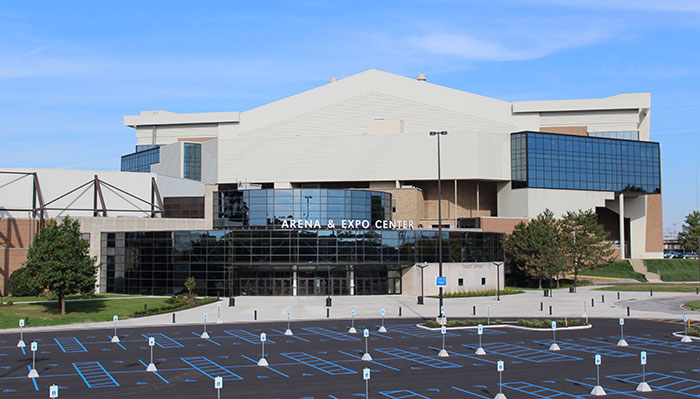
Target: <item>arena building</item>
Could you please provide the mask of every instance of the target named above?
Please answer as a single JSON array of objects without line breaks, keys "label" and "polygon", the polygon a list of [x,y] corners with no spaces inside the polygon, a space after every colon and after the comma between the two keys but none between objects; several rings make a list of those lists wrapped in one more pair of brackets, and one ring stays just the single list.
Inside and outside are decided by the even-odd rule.
[{"label": "arena building", "polygon": [[[136,133],[136,152],[122,156],[122,172],[55,171],[9,171],[26,174],[26,197],[3,191],[17,183],[10,174],[0,174],[1,229],[5,237],[2,277],[21,265],[22,256],[40,218],[78,217],[94,254],[100,261],[99,291],[168,295],[182,290],[184,279],[193,275],[199,283],[198,293],[210,295],[303,295],[420,294],[423,271],[426,295],[435,294],[439,263],[443,263],[448,291],[486,290],[504,286],[502,233],[550,208],[559,217],[569,210],[594,209],[624,259],[662,258],[663,253],[659,143],[649,141],[650,94],[620,94],[602,99],[506,102],[428,83],[423,74],[414,80],[372,69],[248,111],[188,114],[149,110],[123,119]],[[51,174],[71,175],[94,182],[77,190]],[[61,198],[49,206],[37,197],[37,181],[45,197]],[[115,193],[105,199],[105,190]]]}]

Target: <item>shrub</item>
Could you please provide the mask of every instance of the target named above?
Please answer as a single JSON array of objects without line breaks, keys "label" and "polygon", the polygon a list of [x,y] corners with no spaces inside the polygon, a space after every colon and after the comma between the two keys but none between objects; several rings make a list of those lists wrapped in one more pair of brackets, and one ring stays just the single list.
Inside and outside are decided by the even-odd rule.
[{"label": "shrub", "polygon": [[33,277],[27,268],[23,267],[13,272],[7,281],[7,291],[13,296],[29,296],[36,295],[37,291],[33,283]]}]

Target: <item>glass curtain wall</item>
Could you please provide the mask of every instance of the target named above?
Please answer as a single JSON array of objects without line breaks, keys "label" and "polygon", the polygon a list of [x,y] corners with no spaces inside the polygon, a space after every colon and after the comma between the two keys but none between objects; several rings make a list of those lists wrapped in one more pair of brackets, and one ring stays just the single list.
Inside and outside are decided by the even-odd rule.
[{"label": "glass curtain wall", "polygon": [[[422,262],[438,262],[438,245],[440,238],[437,231],[369,230],[248,230],[229,231],[149,232],[102,233],[101,284],[109,292],[135,294],[168,295],[184,292],[184,280],[192,275],[198,282],[197,294],[226,296],[233,285],[235,295],[286,295],[291,290],[294,271],[306,273],[297,275],[298,279],[308,278],[300,295],[324,295],[327,291],[328,267],[331,273],[331,291],[342,295],[349,292],[350,280],[354,279],[357,294],[400,293],[400,269]],[[443,252],[442,262],[486,262],[502,260],[501,233],[451,232],[442,232]]]},{"label": "glass curtain wall", "polygon": [[520,132],[511,134],[512,178],[512,188],[537,188],[646,193],[660,193],[660,156],[659,143],[607,138],[588,137],[532,132]]}]

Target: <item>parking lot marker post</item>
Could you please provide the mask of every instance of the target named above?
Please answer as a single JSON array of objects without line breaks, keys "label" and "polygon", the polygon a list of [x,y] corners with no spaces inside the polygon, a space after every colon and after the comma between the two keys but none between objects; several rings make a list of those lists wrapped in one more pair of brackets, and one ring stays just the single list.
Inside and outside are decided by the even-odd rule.
[{"label": "parking lot marker post", "polygon": [[217,317],[216,324],[223,324],[223,321],[221,317],[221,305],[220,301],[217,305]]},{"label": "parking lot marker post", "polygon": [[220,392],[223,387],[223,378],[219,376],[216,376],[214,380],[214,386],[217,391],[217,399],[220,399]]},{"label": "parking lot marker post", "polygon": [[53,399],[58,398],[58,386],[54,384],[49,387],[49,398]]},{"label": "parking lot marker post", "polygon": [[208,333],[207,332],[207,313],[204,313],[203,316],[204,330],[200,337],[203,339],[209,339],[210,337]]},{"label": "parking lot marker post", "polygon": [[623,347],[627,347],[629,345],[628,344],[624,338],[624,329],[623,331],[624,325],[624,318],[619,318],[619,322],[621,331],[621,339],[618,341],[617,346]]},{"label": "parking lot marker post", "polygon": [[111,340],[112,343],[119,343],[120,341],[117,334],[117,329],[118,315],[114,315],[113,317],[114,329],[114,334]]},{"label": "parking lot marker post", "polygon": [[498,360],[497,365],[497,370],[499,374],[499,392],[495,397],[494,399],[507,399],[505,395],[502,392],[502,373],[504,370],[504,363],[502,360]]},{"label": "parking lot marker post", "polygon": [[369,331],[366,327],[363,331],[363,335],[365,339],[365,352],[360,360],[365,361],[372,361],[372,358],[368,351],[368,345]]},{"label": "parking lot marker post", "polygon": [[645,380],[645,368],[647,361],[647,355],[646,351],[641,351],[640,354],[640,362],[642,366],[642,382],[640,382],[636,389],[636,391],[643,392],[650,392],[652,391],[649,385],[648,384]]},{"label": "parking lot marker post", "polygon": [[22,348],[26,347],[26,345],[23,339],[23,328],[25,324],[25,320],[24,319],[20,319],[19,321],[20,333],[20,339],[18,342],[17,346],[18,348]]},{"label": "parking lot marker post", "polygon": [[290,327],[290,322],[291,312],[289,311],[287,311],[287,328],[284,333],[285,336],[292,336],[293,334],[293,333]]},{"label": "parking lot marker post", "polygon": [[490,325],[490,315],[491,305],[487,305],[487,325]]},{"label": "parking lot marker post", "polygon": [[688,325],[688,316],[686,315],[683,316],[684,331],[684,335],[681,340],[682,343],[688,343],[692,342],[692,340],[688,334],[688,329],[687,331]]},{"label": "parking lot marker post", "polygon": [[149,337],[148,340],[148,344],[150,348],[150,362],[147,367],[145,371],[151,372],[155,372],[158,370],[153,362],[153,349],[155,345],[155,337]]},{"label": "parking lot marker post", "polygon": [[30,347],[30,348],[32,352],[32,367],[29,373],[28,374],[28,378],[38,378],[39,376],[38,372],[36,371],[35,364],[35,355],[38,346],[36,342],[31,342]]},{"label": "parking lot marker post", "polygon": [[355,328],[354,324],[355,308],[351,309],[351,327],[349,328],[348,333],[352,334],[356,334],[357,332],[356,328]]},{"label": "parking lot marker post", "polygon": [[482,346],[482,345],[483,325],[479,324],[477,327],[478,338],[479,340],[479,345],[475,352],[476,355],[485,355],[486,353]]},{"label": "parking lot marker post", "polygon": [[449,357],[448,353],[445,349],[445,342],[446,326],[444,325],[441,326],[442,345],[442,349],[439,351],[438,356],[439,357]]},{"label": "parking lot marker post", "polygon": [[266,334],[267,333],[263,332],[260,335],[260,339],[262,347],[262,351],[261,358],[257,364],[264,367],[269,365],[265,357],[264,345],[266,340]]},{"label": "parking lot marker post", "polygon": [[378,332],[382,333],[386,333],[387,331],[384,324],[385,309],[383,308],[382,307],[380,312],[381,314],[381,325],[378,330]]},{"label": "parking lot marker post", "polygon": [[365,382],[365,399],[369,399],[368,392],[368,382],[370,378],[370,368],[364,368],[363,371],[363,378]]},{"label": "parking lot marker post", "polygon": [[594,358],[594,362],[596,366],[596,370],[597,378],[596,376],[597,385],[592,389],[591,394],[591,395],[596,396],[606,396],[606,393],[600,384],[599,368],[601,363],[601,356],[600,354],[596,354]]},{"label": "parking lot marker post", "polygon": [[553,335],[553,342],[549,348],[550,351],[560,351],[560,347],[559,346],[556,342],[556,330],[557,326],[556,321],[552,321],[551,323],[551,327]]}]

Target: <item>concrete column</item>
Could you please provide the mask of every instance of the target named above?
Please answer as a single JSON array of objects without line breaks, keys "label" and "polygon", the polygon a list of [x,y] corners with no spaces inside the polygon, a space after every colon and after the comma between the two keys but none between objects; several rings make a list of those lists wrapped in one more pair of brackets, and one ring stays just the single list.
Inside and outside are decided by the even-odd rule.
[{"label": "concrete column", "polygon": [[458,219],[457,210],[457,202],[458,204],[457,195],[457,179],[455,179],[454,182],[454,227],[457,228],[457,217]]},{"label": "concrete column", "polygon": [[295,267],[293,271],[293,282],[292,280],[293,286],[292,285],[293,292],[293,296],[297,296],[298,294],[298,277],[296,267]]},{"label": "concrete column", "polygon": [[480,207],[480,189],[479,182],[477,182],[476,185],[476,210],[477,214],[476,217],[479,217]]},{"label": "concrete column", "polygon": [[354,275],[354,271],[351,269],[349,272],[350,288],[349,291],[350,291],[350,295],[355,295],[355,286]]},{"label": "concrete column", "polygon": [[619,228],[620,232],[619,236],[620,242],[620,249],[621,259],[625,259],[625,234],[624,229],[625,225],[624,220],[624,194],[621,193],[619,196]]}]

